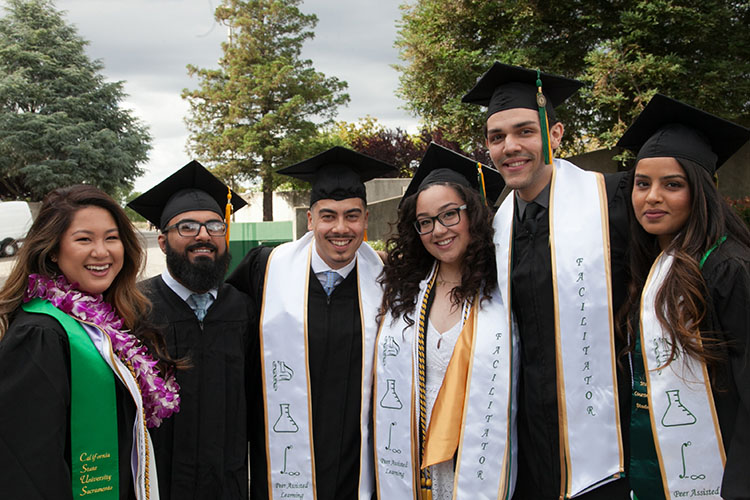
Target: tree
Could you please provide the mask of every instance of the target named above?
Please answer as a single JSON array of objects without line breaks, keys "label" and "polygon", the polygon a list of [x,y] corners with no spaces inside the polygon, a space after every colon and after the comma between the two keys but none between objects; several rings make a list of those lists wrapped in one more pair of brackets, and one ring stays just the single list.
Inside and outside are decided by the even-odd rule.
[{"label": "tree", "polygon": [[589,84],[585,92],[587,102],[596,112],[589,124],[590,133],[599,138],[604,146],[612,146],[657,91],[744,125],[750,125],[750,40],[746,31],[750,22],[750,1],[707,0],[702,2],[680,0],[640,0],[628,2],[619,12],[618,20],[622,27],[618,35],[604,42],[586,55],[586,68],[581,78]]},{"label": "tree", "polygon": [[750,22],[750,3],[744,1],[710,0],[698,3],[686,0],[524,0],[505,2],[484,2],[480,0],[416,0],[404,8],[397,42],[402,60],[399,92],[411,111],[425,120],[429,127],[443,129],[450,140],[458,141],[467,149],[483,139],[481,133],[484,116],[478,107],[459,103],[461,96],[472,87],[475,81],[496,60],[581,79],[589,85],[581,93],[568,101],[558,114],[567,127],[563,147],[569,152],[581,152],[612,144],[653,93],[658,91],[743,123],[750,119],[750,45],[747,38],[747,26]]},{"label": "tree", "polygon": [[0,25],[0,197],[40,199],[51,189],[76,183],[92,184],[111,194],[132,188],[135,179],[144,172],[139,165],[146,161],[151,139],[146,127],[118,105],[124,99],[123,82],[105,82],[100,72],[103,68],[101,61],[91,61],[83,52],[87,42],[79,37],[74,27],[65,24],[63,16],[49,0],[8,0],[5,17]]},{"label": "tree", "polygon": [[202,69],[188,66],[189,75],[199,77],[200,85],[197,90],[183,90],[183,96],[190,104],[190,116],[187,121],[191,133],[189,147],[199,158],[215,168],[213,172],[226,179],[247,180],[259,178],[262,183],[264,220],[272,220],[272,194],[275,186],[282,181],[275,178],[276,168],[288,165],[314,152],[311,141],[320,126],[330,124],[338,106],[348,102],[349,96],[343,92],[347,83],[315,71],[310,60],[300,59],[303,42],[311,37],[318,17],[301,13],[298,7],[302,0],[225,0],[215,11],[216,21],[229,26],[229,40],[222,44],[223,56],[219,62],[220,69]]},{"label": "tree", "polygon": [[328,135],[331,141],[395,166],[399,169],[398,177],[411,178],[415,172],[430,143],[434,142],[449,149],[473,158],[488,165],[489,159],[485,148],[476,148],[470,153],[465,153],[458,142],[446,139],[444,131],[437,129],[430,130],[424,126],[417,134],[412,135],[400,128],[390,129],[378,123],[376,118],[368,116],[356,123],[338,122]]}]

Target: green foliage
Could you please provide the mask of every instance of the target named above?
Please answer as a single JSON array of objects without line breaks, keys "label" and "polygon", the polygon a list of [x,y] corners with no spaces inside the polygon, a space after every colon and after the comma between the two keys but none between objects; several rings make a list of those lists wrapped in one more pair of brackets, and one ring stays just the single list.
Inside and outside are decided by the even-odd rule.
[{"label": "green foliage", "polygon": [[312,38],[317,19],[315,15],[304,14],[299,10],[300,0],[224,0],[215,13],[216,20],[230,28],[229,40],[222,44],[223,53],[218,70],[188,66],[189,75],[199,78],[199,89],[193,90],[185,89],[182,95],[190,104],[190,117],[186,120],[191,133],[189,147],[201,160],[214,167],[214,173],[225,180],[253,180],[260,178],[264,195],[264,220],[272,220],[272,192],[279,183],[287,181],[274,174],[277,168],[286,166],[324,149],[326,145],[315,139],[318,127],[331,123],[339,105],[347,103],[346,83],[334,77],[327,77],[313,68],[311,61],[299,58],[304,40]]},{"label": "green foliage", "polygon": [[617,12],[622,28],[616,36],[604,41],[586,56],[587,67],[582,76],[589,85],[585,93],[588,104],[599,113],[588,124],[591,134],[596,135],[604,146],[612,146],[657,91],[747,126],[750,122],[750,42],[746,29],[750,22],[750,2],[736,2],[721,0],[698,2],[682,0],[640,0],[624,2]]},{"label": "green foliage", "polygon": [[126,110],[119,109],[119,104],[125,97],[122,82],[107,83],[99,72],[104,68],[101,61],[90,61],[83,51],[87,42],[78,36],[74,27],[66,25],[62,15],[49,0],[8,0],[6,8],[7,14],[0,24],[0,197],[40,199],[51,189],[77,183],[93,184],[113,195],[122,189],[131,190],[134,180],[144,172],[139,165],[147,160],[151,138],[146,128]]},{"label": "green foliage", "polygon": [[495,2],[477,0],[415,0],[404,6],[397,44],[403,64],[397,67],[401,72],[399,93],[411,111],[423,119],[429,127],[444,129],[447,139],[460,142],[465,151],[484,141],[481,130],[486,118],[479,107],[460,103],[461,96],[472,87],[476,79],[496,61],[524,66],[583,80],[588,86],[557,113],[567,128],[562,148],[566,154],[588,151],[613,144],[654,93],[658,91],[746,125],[750,123],[750,49],[747,32],[750,21],[750,2],[711,0],[700,2],[683,0],[518,0]]}]

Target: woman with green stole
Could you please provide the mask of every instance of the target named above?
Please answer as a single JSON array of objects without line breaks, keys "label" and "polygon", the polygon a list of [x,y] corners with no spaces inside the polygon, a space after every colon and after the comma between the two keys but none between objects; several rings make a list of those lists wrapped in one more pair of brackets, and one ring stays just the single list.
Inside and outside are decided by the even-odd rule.
[{"label": "woman with green stole", "polygon": [[178,387],[172,374],[173,361],[161,354],[166,352],[158,334],[142,321],[150,304],[135,286],[144,256],[136,232],[122,209],[109,196],[92,186],[79,185],[55,190],[47,195],[19,253],[16,264],[0,292],[0,493],[7,499],[151,499],[158,498],[157,480],[152,447],[147,428],[156,426],[179,408]]},{"label": "woman with green stole", "polygon": [[715,171],[750,138],[749,130],[657,93],[618,144],[637,153],[632,186],[631,248],[630,265],[632,281],[623,311],[629,358],[633,373],[630,435],[631,451],[629,477],[631,487],[637,500],[657,500],[687,497],[738,499],[750,499],[750,328],[750,231],[721,196],[714,181]]},{"label": "woman with green stole", "polygon": [[[454,498],[509,498],[513,491],[515,418],[512,401],[514,338],[510,330],[510,314],[499,299],[492,225],[492,205],[504,186],[500,173],[440,146],[431,143],[399,206],[398,234],[389,241],[389,253],[382,280],[385,285],[381,327],[376,346],[374,405],[377,492],[380,498],[448,500]],[[488,426],[487,414],[492,414],[492,423]]]}]

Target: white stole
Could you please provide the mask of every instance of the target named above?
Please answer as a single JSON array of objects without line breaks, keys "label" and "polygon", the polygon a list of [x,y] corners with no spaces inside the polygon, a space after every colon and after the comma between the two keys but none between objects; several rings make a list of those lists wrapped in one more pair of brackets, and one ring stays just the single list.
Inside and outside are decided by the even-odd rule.
[{"label": "white stole", "polygon": [[675,359],[666,367],[671,349],[669,336],[657,318],[655,306],[656,295],[661,288],[673,262],[673,256],[661,253],[653,265],[642,294],[640,321],[641,348],[647,382],[650,420],[666,498],[670,499],[697,495],[709,499],[720,499],[720,490],[726,459],[710,383],[705,363],[685,354],[677,346]]},{"label": "white stole", "polygon": [[79,321],[103,359],[110,367],[114,373],[127,388],[136,405],[136,416],[133,431],[133,443],[131,451],[131,468],[137,500],[159,500],[157,472],[153,445],[144,420],[143,400],[138,383],[130,371],[114,352],[109,336],[99,328],[90,323]]},{"label": "white stole", "polygon": [[[560,429],[561,465],[561,496],[572,498],[618,478],[624,470],[617,390],[609,251],[608,210],[604,181],[601,174],[583,171],[566,160],[555,159],[550,192],[550,242],[556,334],[558,408]],[[498,279],[510,281],[512,261],[504,256],[507,242],[512,240],[514,197],[508,196],[494,218]]]},{"label": "white stole", "polygon": [[[510,313],[497,292],[480,307],[472,306],[475,329],[470,361],[463,415],[458,446],[453,498],[511,498],[514,489],[516,468],[515,419],[515,400],[517,380],[517,338],[512,334]],[[428,277],[421,282],[414,313],[415,324],[409,327],[402,317],[394,318],[388,313],[383,318],[377,344],[376,375],[374,402],[376,478],[379,498],[394,499],[418,498],[420,461],[418,441],[419,417],[417,410],[419,394],[417,367],[417,332],[420,310],[428,285],[435,272],[434,266]]]},{"label": "white stole", "polygon": [[[313,234],[309,232],[299,240],[281,245],[272,251],[267,265],[262,305],[260,331],[265,411],[269,498],[316,498],[314,451],[312,429],[308,355],[307,321],[308,315],[307,302]],[[372,364],[377,326],[376,318],[382,295],[381,287],[376,280],[382,269],[382,262],[374,250],[364,242],[357,251],[357,272],[362,330],[361,424],[359,498],[369,500],[374,488],[372,474],[372,449],[370,431],[370,413],[372,378]]]}]

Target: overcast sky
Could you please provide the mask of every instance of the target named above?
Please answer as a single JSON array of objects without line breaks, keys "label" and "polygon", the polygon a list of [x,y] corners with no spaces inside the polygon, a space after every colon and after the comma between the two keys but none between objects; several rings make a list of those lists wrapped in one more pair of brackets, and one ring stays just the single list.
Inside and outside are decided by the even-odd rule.
[{"label": "overcast sky", "polygon": [[[204,68],[217,67],[226,28],[214,22],[213,13],[220,0],[55,0],[56,9],[65,11],[67,21],[77,27],[80,36],[90,42],[86,52],[93,59],[100,59],[104,65],[103,75],[110,81],[125,81],[125,90],[129,96],[122,106],[129,109],[149,127],[153,140],[150,160],[145,166],[146,174],[136,182],[135,191],[145,191],[192,159],[186,151],[187,131],[184,122],[189,106],[180,96],[182,88],[197,88],[198,81],[188,76],[185,68],[188,63]],[[399,62],[397,50],[393,47],[400,15],[399,5],[404,0],[304,0],[300,10],[319,16],[314,39],[306,43],[302,56],[312,60],[316,70],[346,81],[351,100],[348,107],[340,107],[337,119],[353,122],[369,114],[388,127],[399,127],[415,132],[419,122],[402,109],[403,103],[395,95],[399,75],[390,65]]]}]

